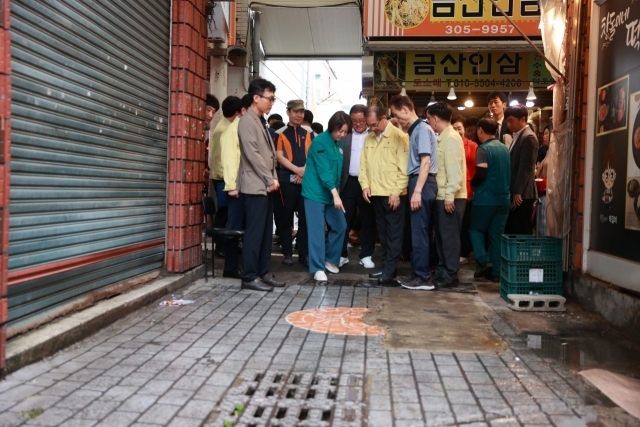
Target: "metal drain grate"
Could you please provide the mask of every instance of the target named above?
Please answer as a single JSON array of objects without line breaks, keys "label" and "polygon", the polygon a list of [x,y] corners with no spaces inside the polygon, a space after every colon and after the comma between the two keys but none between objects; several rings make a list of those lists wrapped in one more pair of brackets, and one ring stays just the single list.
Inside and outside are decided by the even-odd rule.
[{"label": "metal drain grate", "polygon": [[214,411],[205,425],[220,426],[227,422],[236,427],[343,427],[362,427],[366,409],[363,400],[364,386],[362,377],[354,375],[329,375],[297,372],[285,373],[268,371],[264,373],[243,373],[234,384],[239,384],[228,391]]}]

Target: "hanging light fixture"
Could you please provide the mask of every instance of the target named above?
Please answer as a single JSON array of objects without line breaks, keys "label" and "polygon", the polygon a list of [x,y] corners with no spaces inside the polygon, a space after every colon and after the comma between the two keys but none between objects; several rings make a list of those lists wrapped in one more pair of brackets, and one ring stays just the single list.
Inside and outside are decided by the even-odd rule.
[{"label": "hanging light fixture", "polygon": [[459,111],[460,109],[461,111],[466,109],[467,108],[463,105],[457,107]]},{"label": "hanging light fixture", "polygon": [[534,106],[535,105],[533,101],[531,100],[527,100],[526,104],[525,104],[527,108],[530,108]]},{"label": "hanging light fixture", "polygon": [[470,108],[474,106],[474,103],[471,97],[471,95],[469,91],[469,96],[467,100],[464,102],[464,106],[468,108]]},{"label": "hanging light fixture", "polygon": [[428,106],[432,105],[436,103],[436,98],[435,100],[434,92],[432,92],[432,94],[428,104]]},{"label": "hanging light fixture", "polygon": [[536,96],[533,90],[533,83],[531,82],[530,81],[529,88],[526,98],[528,100],[532,100],[536,99]]},{"label": "hanging light fixture", "polygon": [[402,88],[400,94],[402,96],[407,96],[405,85],[404,81],[402,84]]},{"label": "hanging light fixture", "polygon": [[454,88],[454,84],[455,83],[451,82],[451,87],[449,93],[447,97],[447,99],[451,100],[455,100],[457,97]]},{"label": "hanging light fixture", "polygon": [[508,97],[509,102],[509,106],[514,107],[512,106],[517,105],[519,104],[518,100],[514,98],[511,92],[509,92],[509,99]]}]

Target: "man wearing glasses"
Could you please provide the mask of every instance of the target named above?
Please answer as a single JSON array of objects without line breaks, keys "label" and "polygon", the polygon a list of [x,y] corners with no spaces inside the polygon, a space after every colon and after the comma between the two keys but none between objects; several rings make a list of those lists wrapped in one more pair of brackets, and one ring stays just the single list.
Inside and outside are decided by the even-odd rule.
[{"label": "man wearing glasses", "polygon": [[275,101],[275,86],[267,80],[256,79],[249,86],[249,94],[252,98],[252,105],[240,121],[238,127],[241,155],[237,183],[237,189],[245,199],[246,227],[243,242],[243,271],[241,288],[262,291],[272,291],[274,287],[283,287],[285,283],[276,281],[274,276],[268,273],[271,260],[273,201],[269,194],[279,189],[279,182],[277,178],[275,148],[272,140],[261,120],[262,116],[270,111]]},{"label": "man wearing glasses", "polygon": [[[375,219],[373,209],[370,203],[365,202],[362,193],[362,188],[358,180],[361,155],[365,140],[369,132],[365,119],[366,105],[356,104],[349,110],[353,128],[353,132],[347,135],[343,140],[344,157],[340,189],[340,198],[342,199],[345,211],[345,217],[347,224],[347,229],[351,231],[357,208],[359,209],[361,224],[361,233],[360,264],[368,269],[376,267],[372,260],[375,244]],[[345,234],[339,266],[341,267],[349,262],[347,246],[349,232]]]},{"label": "man wearing glasses", "polygon": [[373,205],[381,245],[380,256],[382,263],[381,271],[368,275],[371,278],[377,278],[380,286],[388,287],[400,285],[394,280],[397,274],[396,264],[401,255],[405,212],[404,197],[407,193],[408,177],[406,173],[409,155],[409,145],[408,136],[389,122],[382,107],[377,105],[368,107],[365,114],[366,121],[371,133],[366,136],[360,162],[359,181],[363,191],[364,201]]}]

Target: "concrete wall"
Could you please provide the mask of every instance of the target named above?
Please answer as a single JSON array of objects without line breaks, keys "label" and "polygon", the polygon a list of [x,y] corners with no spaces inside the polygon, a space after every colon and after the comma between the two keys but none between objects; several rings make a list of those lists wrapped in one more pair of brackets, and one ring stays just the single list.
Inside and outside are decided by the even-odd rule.
[{"label": "concrete wall", "polygon": [[640,298],[614,286],[585,275],[576,273],[565,285],[565,290],[568,297],[586,310],[600,315],[627,335],[633,340],[640,341]]}]

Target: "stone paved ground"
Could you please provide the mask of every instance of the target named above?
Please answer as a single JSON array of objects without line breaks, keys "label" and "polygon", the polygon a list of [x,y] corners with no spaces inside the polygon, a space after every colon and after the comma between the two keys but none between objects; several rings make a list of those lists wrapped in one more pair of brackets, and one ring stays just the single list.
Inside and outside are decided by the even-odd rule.
[{"label": "stone paved ground", "polygon": [[[297,310],[324,307],[367,307],[369,298],[382,294],[383,290],[337,286],[292,285],[267,294],[239,290],[238,282],[218,279],[206,283],[202,279],[184,289],[184,297],[197,301],[193,306],[161,307],[155,302],[53,357],[21,369],[0,382],[0,426],[34,425],[71,427],[76,426],[223,426],[224,421],[231,421],[235,402],[250,403],[239,425],[258,426],[362,425],[361,416],[369,427],[458,425],[475,426],[582,426],[598,417],[589,400],[589,388],[569,369],[540,358],[500,320],[494,321],[494,328],[509,344],[502,353],[464,353],[386,350],[382,336],[349,336],[327,335],[289,326],[284,317]],[[281,393],[293,383],[306,391],[316,382],[320,393],[337,393],[332,414],[322,410],[331,406],[325,400],[302,421],[299,411],[308,395],[270,398],[254,399],[259,393]],[[261,416],[252,423],[244,423],[261,404],[268,413],[270,404],[289,405],[289,413],[268,424]],[[280,374],[284,385],[272,388]]]}]

